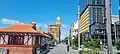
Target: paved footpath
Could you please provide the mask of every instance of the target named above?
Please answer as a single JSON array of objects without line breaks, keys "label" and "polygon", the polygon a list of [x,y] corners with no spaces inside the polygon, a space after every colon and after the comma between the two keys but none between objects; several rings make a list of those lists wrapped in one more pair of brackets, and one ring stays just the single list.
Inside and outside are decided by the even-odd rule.
[{"label": "paved footpath", "polygon": [[70,49],[69,53],[68,51],[67,53],[67,46],[63,44],[59,44],[55,47],[53,48],[55,49],[49,50],[51,51],[47,54],[77,54],[77,51]]}]

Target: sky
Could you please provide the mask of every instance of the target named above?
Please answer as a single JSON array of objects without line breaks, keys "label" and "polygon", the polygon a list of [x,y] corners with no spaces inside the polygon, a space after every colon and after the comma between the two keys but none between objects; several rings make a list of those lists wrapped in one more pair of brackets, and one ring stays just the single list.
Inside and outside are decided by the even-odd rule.
[{"label": "sky", "polygon": [[[26,24],[26,23],[28,24],[32,22],[33,21],[35,21],[37,25],[38,30],[39,29],[41,28],[43,30],[47,31],[48,25],[51,24],[55,24],[57,16],[59,15],[61,18],[61,33],[62,31],[61,38],[64,39],[67,35],[69,28],[70,30],[71,23],[77,20],[77,14],[76,16],[77,12],[78,0],[0,0],[0,28],[8,27],[9,26],[15,23],[22,23]],[[118,15],[118,0],[112,0],[112,14],[114,15]],[[81,5],[82,10],[83,8],[84,3],[82,0],[80,0],[80,4],[83,4],[83,5]]]}]

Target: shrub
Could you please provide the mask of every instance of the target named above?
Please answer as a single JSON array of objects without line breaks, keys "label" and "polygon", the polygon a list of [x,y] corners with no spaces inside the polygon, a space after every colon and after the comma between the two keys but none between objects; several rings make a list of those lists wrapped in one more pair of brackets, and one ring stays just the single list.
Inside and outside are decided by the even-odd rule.
[{"label": "shrub", "polygon": [[74,45],[72,45],[72,49],[76,49],[78,48]]},{"label": "shrub", "polygon": [[97,49],[93,49],[95,50],[91,50],[85,51],[83,50],[78,53],[82,54],[99,54],[99,51],[101,50]]},{"label": "shrub", "polygon": [[98,39],[94,39],[86,38],[85,41],[84,45],[85,43],[85,47],[93,49],[96,48],[100,48],[100,41]]},{"label": "shrub", "polygon": [[119,50],[120,50],[120,40],[117,40],[115,43],[116,48]]}]

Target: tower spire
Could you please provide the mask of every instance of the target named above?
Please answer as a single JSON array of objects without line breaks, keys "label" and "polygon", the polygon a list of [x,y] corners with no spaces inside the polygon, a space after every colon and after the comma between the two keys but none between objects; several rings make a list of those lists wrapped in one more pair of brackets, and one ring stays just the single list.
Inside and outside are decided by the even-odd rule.
[{"label": "tower spire", "polygon": [[58,12],[57,21],[56,19],[56,24],[60,24],[60,17]]}]

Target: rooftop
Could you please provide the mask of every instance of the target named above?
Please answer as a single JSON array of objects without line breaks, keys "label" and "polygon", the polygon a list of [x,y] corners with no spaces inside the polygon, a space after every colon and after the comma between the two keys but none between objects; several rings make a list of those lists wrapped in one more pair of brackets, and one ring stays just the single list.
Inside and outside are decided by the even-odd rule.
[{"label": "rooftop", "polygon": [[34,28],[33,30],[34,25],[30,24],[13,24],[11,27],[5,28],[0,29],[0,32],[37,32]]}]

